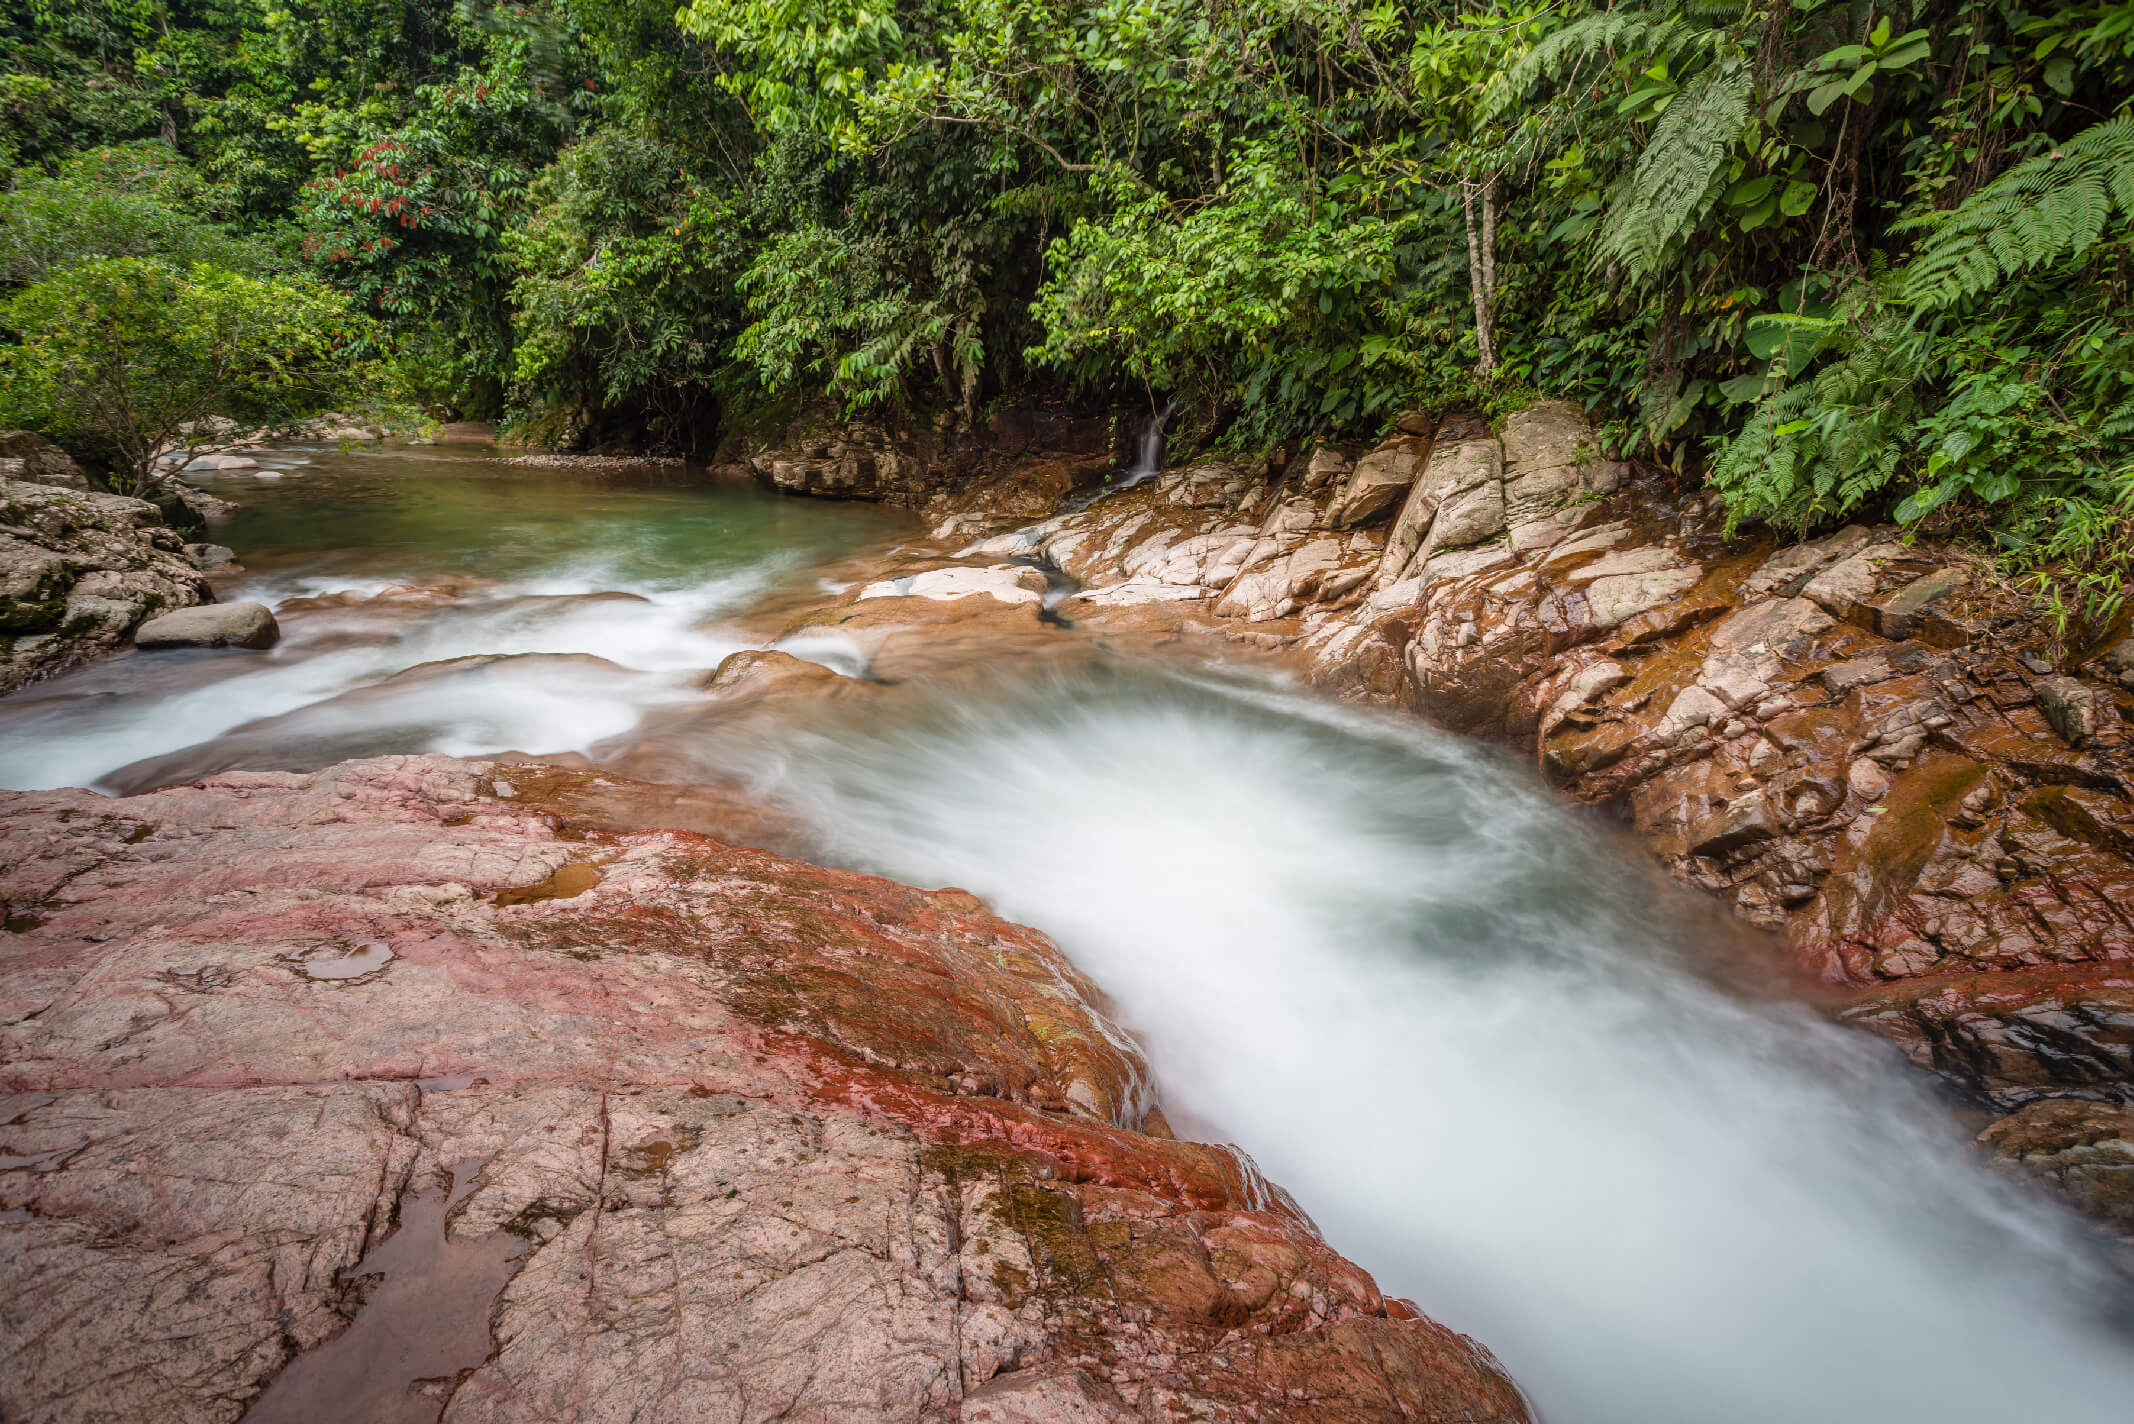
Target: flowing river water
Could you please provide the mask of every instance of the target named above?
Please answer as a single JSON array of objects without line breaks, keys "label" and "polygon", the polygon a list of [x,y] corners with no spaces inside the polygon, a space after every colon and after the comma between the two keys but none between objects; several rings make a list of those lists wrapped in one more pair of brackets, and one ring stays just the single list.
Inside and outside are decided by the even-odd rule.
[{"label": "flowing river water", "polygon": [[[794,819],[799,851],[926,885],[958,884],[1050,934],[1105,988],[1150,1049],[1173,1122],[1196,1135],[1240,1142],[1380,1284],[1493,1347],[1553,1424],[1911,1424],[2124,1421],[2134,1407],[2134,1352],[2122,1296],[2074,1225],[1975,1166],[1948,1107],[1884,1047],[1758,985],[1761,945],[1699,899],[1674,890],[1604,821],[1558,801],[1517,761],[1411,720],[1330,706],[1253,669],[1116,660],[1043,665],[1002,662],[859,712],[669,723],[661,763],[703,780],[741,781]],[[310,453],[286,471],[220,481],[245,509],[217,532],[249,566],[220,596],[279,603],[286,639],[273,653],[127,654],[0,702],[0,784],[138,789],[228,766],[301,767],[386,751],[623,754],[636,728],[703,701],[696,682],[729,651],[763,642],[730,620],[850,554],[913,535],[907,518],[864,507],[784,500],[691,477],[594,476],[502,467],[468,456]]]}]

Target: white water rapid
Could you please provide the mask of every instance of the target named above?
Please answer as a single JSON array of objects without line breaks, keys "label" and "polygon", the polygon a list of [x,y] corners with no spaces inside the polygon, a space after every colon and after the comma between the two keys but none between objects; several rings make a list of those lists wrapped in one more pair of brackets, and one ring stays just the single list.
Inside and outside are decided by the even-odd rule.
[{"label": "white water rapid", "polygon": [[1305,1205],[1338,1248],[1500,1354],[1552,1424],[1920,1424],[2125,1421],[2134,1407],[2134,1353],[2065,1224],[1970,1164],[1945,1113],[1878,1042],[1785,1004],[1756,1005],[1704,974],[1737,940],[1709,905],[1665,887],[1629,848],[1497,755],[1408,721],[1356,714],[1266,688],[1126,676],[937,708],[931,718],[795,736],[756,768],[761,782],[811,819],[825,855],[925,885],[958,884],[1053,935],[1111,996],[1151,1049],[1174,1121],[1242,1144]]}]

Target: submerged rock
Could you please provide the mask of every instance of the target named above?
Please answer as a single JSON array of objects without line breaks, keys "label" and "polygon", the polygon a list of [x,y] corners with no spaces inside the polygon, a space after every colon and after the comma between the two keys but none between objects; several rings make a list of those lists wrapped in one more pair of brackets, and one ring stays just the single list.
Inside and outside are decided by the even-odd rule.
[{"label": "submerged rock", "polygon": [[[821,1420],[1141,1419],[1156,1408],[1213,1420],[1382,1419],[1524,1421],[1520,1396],[1483,1349],[1386,1298],[1233,1149],[1172,1140],[1156,1112],[1144,1059],[1044,936],[993,917],[974,897],[821,869],[680,830],[633,831],[585,812],[619,794],[613,778],[544,768],[394,757],[302,774],[238,773],[130,800],[48,792],[0,797],[0,890],[15,945],[0,972],[0,1272],[1,1414],[47,1420],[236,1418],[296,1356],[320,1352],[273,1393],[268,1418],[319,1417],[339,1330],[441,1341],[480,1332],[428,1398],[446,1421],[692,1419],[754,1408]],[[397,1215],[418,1274],[449,1248],[470,1252],[452,1290],[365,1289],[349,1273],[388,1241]]]}]

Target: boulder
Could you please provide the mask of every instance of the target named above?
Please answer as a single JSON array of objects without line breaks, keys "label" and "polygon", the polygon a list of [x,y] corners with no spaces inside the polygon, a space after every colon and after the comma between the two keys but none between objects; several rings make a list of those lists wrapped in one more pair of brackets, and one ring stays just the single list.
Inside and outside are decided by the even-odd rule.
[{"label": "boulder", "polygon": [[86,492],[93,488],[87,474],[71,456],[44,436],[28,431],[0,432],[0,478],[12,479]]},{"label": "boulder", "polygon": [[225,604],[204,604],[163,614],[143,622],[135,632],[135,646],[146,649],[235,647],[258,650],[270,648],[279,640],[279,628],[272,612],[264,604],[248,602]]},{"label": "boulder", "polygon": [[209,543],[190,543],[183,546],[183,551],[188,559],[198,568],[205,570],[227,568],[236,564],[235,551],[225,546]]},{"label": "boulder", "polygon": [[1834,617],[1872,630],[1876,619],[1871,606],[1882,584],[1885,568],[1905,557],[1904,549],[1893,543],[1875,543],[1836,561],[1814,574],[1800,590],[1800,595],[1818,604]]},{"label": "boulder", "polygon": [[1427,441],[1415,436],[1397,435],[1360,459],[1327,512],[1327,523],[1334,529],[1351,528],[1377,518],[1395,505],[1416,480]]},{"label": "boulder", "polygon": [[1970,577],[1964,568],[1950,566],[1933,571],[1874,601],[1870,607],[1872,626],[1881,636],[1894,640],[1908,639],[1920,630],[1933,606],[1966,585]]},{"label": "boulder", "polygon": [[780,649],[747,649],[729,655],[698,683],[703,690],[736,695],[755,695],[796,690],[822,692],[839,688],[850,680],[824,664],[803,659]]},{"label": "boulder", "polygon": [[2103,692],[2072,676],[2043,677],[2036,686],[2039,708],[2053,728],[2069,746],[2078,748],[2089,742],[2098,732],[2110,706]]},{"label": "boulder", "polygon": [[1346,478],[1352,467],[1351,459],[1340,450],[1329,446],[1320,446],[1312,452],[1304,467],[1301,482],[1305,491],[1317,491]]}]

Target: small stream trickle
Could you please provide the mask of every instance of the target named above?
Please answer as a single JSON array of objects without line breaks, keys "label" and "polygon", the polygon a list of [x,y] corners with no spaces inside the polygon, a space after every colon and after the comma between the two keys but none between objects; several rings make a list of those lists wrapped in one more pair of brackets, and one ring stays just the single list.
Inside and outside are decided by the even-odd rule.
[{"label": "small stream trickle", "polygon": [[1058,507],[1060,514],[1084,511],[1099,500],[1133,488],[1154,477],[1162,471],[1166,428],[1174,412],[1174,404],[1168,402],[1151,413],[1136,436],[1136,453],[1132,464],[1115,479],[1109,479],[1097,488],[1062,500]]}]

